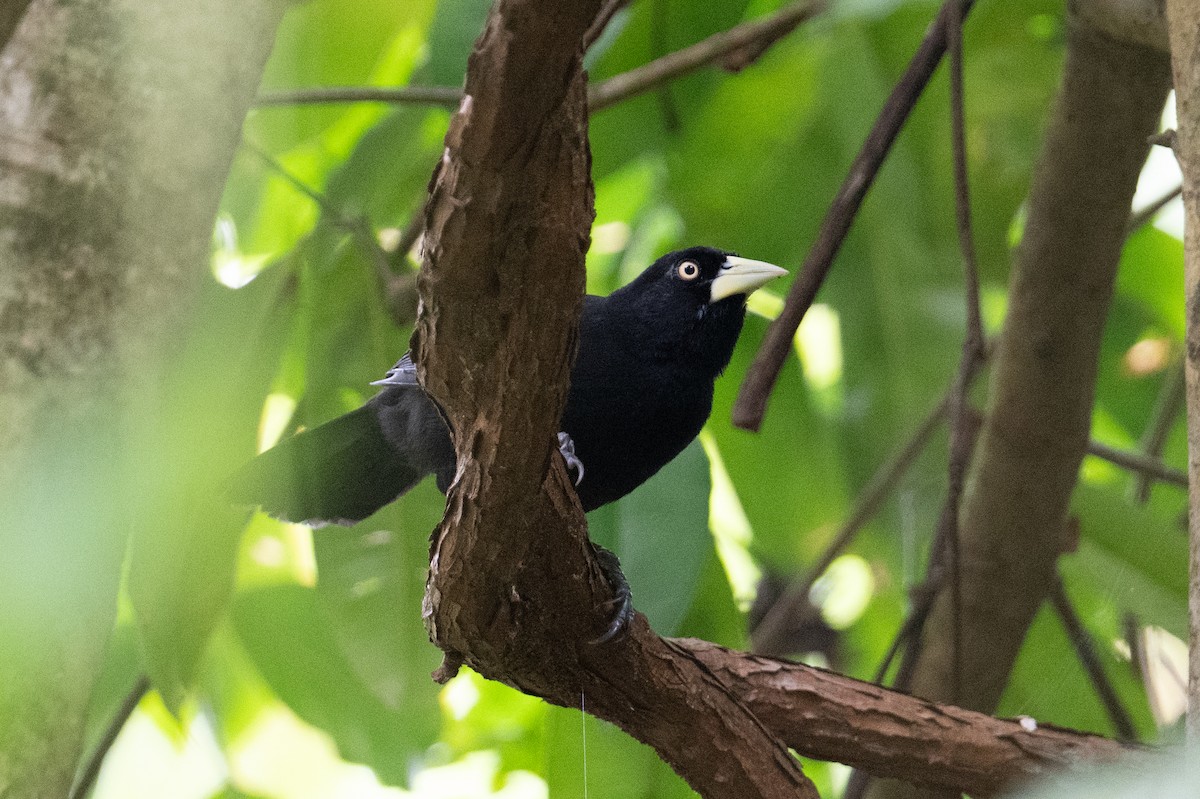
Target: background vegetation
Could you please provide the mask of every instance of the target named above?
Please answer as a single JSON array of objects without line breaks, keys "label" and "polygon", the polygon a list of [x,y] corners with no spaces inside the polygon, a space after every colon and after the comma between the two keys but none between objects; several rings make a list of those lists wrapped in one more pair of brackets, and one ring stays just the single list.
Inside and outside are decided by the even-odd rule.
[{"label": "background vegetation", "polygon": [[[120,609],[88,715],[86,743],[91,749],[144,673],[153,685],[121,732],[95,788],[100,797],[551,796],[690,796],[691,792],[651,751],[603,723],[464,673],[441,689],[428,678],[440,660],[420,622],[429,533],[442,513],[441,497],[429,484],[355,528],[310,531],[222,506],[218,487],[238,465],[289,430],[318,423],[365,401],[374,380],[405,350],[415,308],[413,256],[401,248],[442,147],[450,110],[437,104],[261,105],[248,116],[214,229],[211,271],[199,306],[177,320],[187,343],[159,390],[176,400],[173,418],[157,420],[177,447],[147,453],[140,467],[149,498],[128,551]],[[954,213],[947,88],[940,72],[901,135],[797,341],[761,433],[752,436],[729,423],[733,397],[786,285],[758,295],[703,439],[637,493],[589,517],[592,538],[618,552],[638,606],[662,635],[696,636],[741,649],[750,645],[748,615],[762,579],[799,576],[822,554],[876,472],[909,438],[953,382],[965,324]],[[739,74],[706,68],[595,114],[591,126],[597,216],[588,261],[588,291],[607,294],[667,250],[702,242],[796,269],[876,113],[937,8],[929,2],[845,0],[780,42]],[[1158,628],[1154,643],[1186,635],[1186,492],[1161,483],[1139,500],[1134,475],[1089,457],[1073,500],[1079,546],[1060,562],[1065,586],[1142,741],[1172,737],[1171,718],[1154,720],[1145,686],[1172,684],[1153,649],[1148,670],[1131,657],[1129,629]],[[967,141],[986,326],[995,333],[1004,318],[1009,262],[1022,234],[1022,206],[1062,58],[1063,8],[1058,2],[981,3],[966,27]],[[286,12],[260,92],[319,86],[458,86],[489,4],[480,0],[311,0]],[[827,627],[792,639],[797,655],[870,680],[903,619],[909,589],[920,580],[946,489],[946,435],[942,429],[812,595]],[[1105,336],[1092,428],[1094,441],[1135,450],[1179,381],[1184,326],[1180,219],[1171,206],[1129,239]],[[1032,628],[999,711],[1107,734],[1114,730],[1057,616],[1047,607]],[[754,0],[689,4],[647,0],[622,11],[588,56],[592,81],[602,80],[782,5]],[[1170,465],[1186,463],[1185,422],[1176,405],[1161,456]],[[1154,157],[1144,176],[1146,202],[1175,187],[1179,177]],[[838,794],[845,768],[806,763],[824,796]]]}]

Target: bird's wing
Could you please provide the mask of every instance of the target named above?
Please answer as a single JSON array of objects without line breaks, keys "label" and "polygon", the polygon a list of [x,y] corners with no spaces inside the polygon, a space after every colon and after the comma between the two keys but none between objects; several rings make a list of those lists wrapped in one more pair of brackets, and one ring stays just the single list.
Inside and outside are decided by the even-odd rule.
[{"label": "bird's wing", "polygon": [[394,386],[415,386],[419,385],[417,377],[416,367],[411,356],[411,352],[407,352],[385,375],[381,380],[372,381],[371,385]]}]

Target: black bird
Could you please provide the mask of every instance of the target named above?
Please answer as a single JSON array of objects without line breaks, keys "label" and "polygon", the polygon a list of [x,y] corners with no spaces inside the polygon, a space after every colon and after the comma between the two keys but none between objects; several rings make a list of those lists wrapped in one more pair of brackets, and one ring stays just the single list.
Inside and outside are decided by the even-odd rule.
[{"label": "black bird", "polygon": [[[606,297],[586,296],[580,326],[579,349],[561,422],[560,446],[578,478],[577,489],[584,510],[591,510],[626,495],[668,463],[696,437],[711,412],[714,382],[728,363],[743,324],[746,296],[786,270],[707,247],[694,247],[664,255],[629,284]],[[358,409],[279,443],[253,460],[234,481],[234,499],[261,506],[272,516],[295,522],[352,524],[369,516],[433,473],[445,493],[455,473],[455,456],[449,433],[434,403],[418,385],[412,360],[406,355],[377,383],[384,389]]]}]

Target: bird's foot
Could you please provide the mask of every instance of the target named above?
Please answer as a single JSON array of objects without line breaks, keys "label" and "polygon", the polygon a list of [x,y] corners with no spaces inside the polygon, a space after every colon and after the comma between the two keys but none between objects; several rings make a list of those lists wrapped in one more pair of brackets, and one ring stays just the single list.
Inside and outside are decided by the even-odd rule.
[{"label": "bird's foot", "polygon": [[593,545],[598,562],[613,591],[613,598],[603,603],[602,607],[614,614],[605,632],[597,638],[591,641],[592,644],[602,644],[623,637],[634,614],[631,589],[621,569],[619,561],[615,554],[601,546]]},{"label": "bird's foot", "polygon": [[577,472],[577,476],[574,483],[577,487],[582,481],[585,473],[584,465],[575,452],[574,442],[566,432],[558,432],[558,438],[559,450],[566,463],[568,470]]}]

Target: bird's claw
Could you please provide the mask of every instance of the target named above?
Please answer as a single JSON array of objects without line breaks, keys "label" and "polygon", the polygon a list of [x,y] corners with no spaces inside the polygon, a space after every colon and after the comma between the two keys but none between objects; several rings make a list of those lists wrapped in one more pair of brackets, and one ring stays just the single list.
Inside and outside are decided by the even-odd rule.
[{"label": "bird's claw", "polygon": [[577,476],[573,484],[577,486],[582,482],[585,472],[584,464],[578,457],[575,452],[574,442],[566,432],[558,432],[558,439],[559,450],[566,463],[569,471],[577,471]]},{"label": "bird's claw", "polygon": [[611,621],[603,634],[590,642],[594,645],[603,644],[620,638],[625,634],[634,615],[631,589],[621,569],[619,561],[611,551],[599,546],[594,546],[597,560],[613,591],[613,598],[603,603],[601,607],[613,613]]}]

